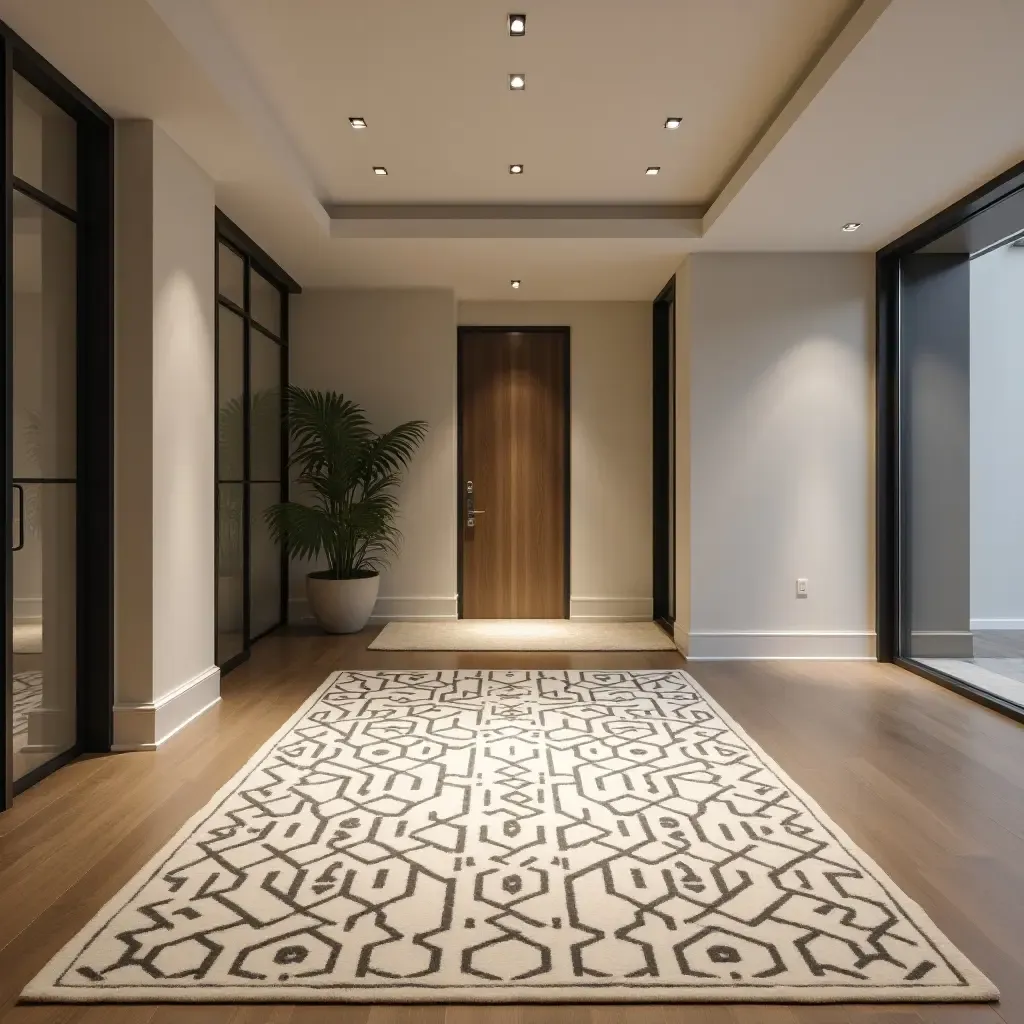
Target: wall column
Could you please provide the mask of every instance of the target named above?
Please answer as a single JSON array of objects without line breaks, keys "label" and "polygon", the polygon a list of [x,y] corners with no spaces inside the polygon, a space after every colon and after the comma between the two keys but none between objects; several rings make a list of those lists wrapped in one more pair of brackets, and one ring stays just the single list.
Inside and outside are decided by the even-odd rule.
[{"label": "wall column", "polygon": [[219,671],[215,665],[214,455],[216,442],[214,296],[215,199],[213,182],[159,127],[148,121],[126,121],[117,124],[116,553],[116,662],[114,722],[114,749],[150,749],[219,699]]}]

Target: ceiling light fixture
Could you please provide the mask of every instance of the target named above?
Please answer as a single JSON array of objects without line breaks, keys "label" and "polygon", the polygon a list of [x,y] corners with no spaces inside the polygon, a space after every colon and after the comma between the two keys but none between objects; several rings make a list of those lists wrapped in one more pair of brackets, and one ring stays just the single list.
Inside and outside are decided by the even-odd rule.
[{"label": "ceiling light fixture", "polygon": [[648,176],[654,176],[658,175],[660,171],[660,167],[656,166],[649,166],[646,170],[645,174]]},{"label": "ceiling light fixture", "polygon": [[842,231],[847,233],[851,233],[857,231],[861,226],[861,222],[848,222],[842,226]]},{"label": "ceiling light fixture", "polygon": [[681,124],[683,119],[680,117],[668,117],[664,124],[664,128],[668,130],[676,130]]},{"label": "ceiling light fixture", "polygon": [[508,19],[508,31],[510,36],[519,37],[526,35],[526,14],[509,14]]},{"label": "ceiling light fixture", "polygon": [[380,176],[385,176],[389,173],[386,168],[382,166],[373,166],[373,174]]},{"label": "ceiling light fixture", "polygon": [[509,75],[509,89],[515,91],[520,91],[525,89],[526,85],[526,80],[525,73],[513,73]]},{"label": "ceiling light fixture", "polygon": [[362,129],[367,127],[367,123],[365,119],[361,117],[349,117],[350,125],[355,129]]},{"label": "ceiling light fixture", "polygon": [[522,174],[524,170],[524,165],[520,164],[510,164],[509,167],[509,173],[515,175]]},{"label": "ceiling light fixture", "polygon": [[518,279],[514,279],[510,281],[512,289],[519,289],[521,286],[521,281]]}]

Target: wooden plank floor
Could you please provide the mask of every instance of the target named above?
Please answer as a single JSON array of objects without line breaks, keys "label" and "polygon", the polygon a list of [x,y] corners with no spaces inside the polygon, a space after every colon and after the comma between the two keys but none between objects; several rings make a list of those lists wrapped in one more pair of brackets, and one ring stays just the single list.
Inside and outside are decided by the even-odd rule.
[{"label": "wooden plank floor", "polygon": [[333,638],[295,632],[261,641],[250,662],[225,679],[222,702],[155,752],[84,758],[24,794],[0,820],[0,1024],[208,1024],[651,1024],[991,1024],[1024,1022],[1024,727],[911,674],[871,663],[711,663],[690,665],[690,671],[867,852],[920,904],[942,929],[1003,991],[1000,1004],[853,1006],[298,1006],[16,1006],[20,988],[241,765],[331,671],[338,668],[490,667],[609,668],[669,667],[683,664],[675,653],[494,655],[367,652],[368,637]]}]

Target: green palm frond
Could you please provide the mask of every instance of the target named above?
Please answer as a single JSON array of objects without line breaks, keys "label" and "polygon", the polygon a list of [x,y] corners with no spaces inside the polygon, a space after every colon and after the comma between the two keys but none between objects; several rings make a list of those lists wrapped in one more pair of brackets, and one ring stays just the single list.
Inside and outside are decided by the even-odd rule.
[{"label": "green palm frond", "polygon": [[410,421],[382,434],[375,433],[363,408],[336,392],[323,392],[291,386],[287,393],[288,430],[292,445],[289,464],[298,469],[297,481],[309,494],[311,505],[289,502],[272,506],[265,514],[273,538],[287,545],[291,554],[304,560],[325,556],[335,577],[346,578],[367,571],[380,571],[397,552],[402,538],[396,524],[399,503],[393,490],[400,484],[403,473],[426,435],[427,425],[422,421]]},{"label": "green palm frond", "polygon": [[364,462],[362,467],[367,479],[374,479],[379,475],[399,474],[410,461],[416,449],[425,438],[427,427],[424,421],[411,421],[400,425],[375,439],[364,455]]},{"label": "green palm frond", "polygon": [[323,509],[303,505],[296,502],[286,502],[271,506],[266,512],[266,519],[272,536],[277,543],[286,543],[294,556],[305,559],[315,557],[323,551],[329,552],[336,549],[341,531],[339,523]]}]

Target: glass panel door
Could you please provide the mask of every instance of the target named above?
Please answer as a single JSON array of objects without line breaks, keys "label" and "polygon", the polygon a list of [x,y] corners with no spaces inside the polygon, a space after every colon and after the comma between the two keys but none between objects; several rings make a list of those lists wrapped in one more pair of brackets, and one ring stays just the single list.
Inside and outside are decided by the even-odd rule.
[{"label": "glass panel door", "polygon": [[12,599],[13,776],[15,783],[77,744],[77,490],[76,367],[77,363],[75,166],[76,122],[16,74],[13,101],[14,178],[13,213],[13,398],[12,421],[14,525]]},{"label": "glass panel door", "polygon": [[250,335],[250,492],[250,552],[249,635],[252,640],[281,623],[282,571],[281,551],[269,533],[264,514],[269,506],[281,500],[282,415],[281,408],[282,348],[277,342],[254,327]]},{"label": "glass panel door", "polygon": [[217,510],[217,664],[225,664],[241,654],[245,648],[244,523],[245,491],[245,406],[244,385],[245,375],[244,322],[242,316],[223,305],[218,308],[218,479]]},{"label": "glass panel door", "polygon": [[250,643],[283,623],[284,565],[281,548],[272,540],[264,518],[265,509],[284,498],[282,397],[286,366],[284,338],[284,293],[280,287],[255,268],[253,258],[222,238],[218,243],[218,404],[219,408],[217,537],[218,543],[218,663],[224,671],[246,657]]}]

